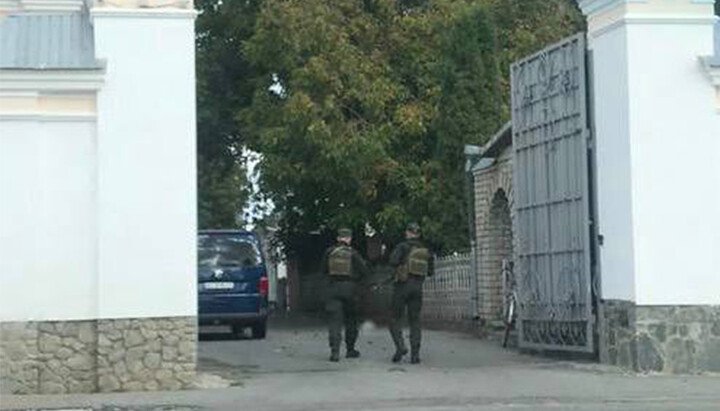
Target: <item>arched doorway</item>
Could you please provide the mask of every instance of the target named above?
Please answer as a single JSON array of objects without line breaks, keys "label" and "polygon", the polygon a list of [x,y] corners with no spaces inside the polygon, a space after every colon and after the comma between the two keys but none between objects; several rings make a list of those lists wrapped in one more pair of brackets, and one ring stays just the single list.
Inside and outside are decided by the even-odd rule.
[{"label": "arched doorway", "polygon": [[512,261],[513,257],[513,239],[512,222],[510,206],[506,193],[503,189],[499,189],[494,194],[490,205],[490,209],[488,221],[488,241],[487,264],[487,272],[489,276],[488,305],[490,317],[490,321],[494,323],[501,320],[502,312],[502,301],[503,285],[502,272],[504,260]]}]

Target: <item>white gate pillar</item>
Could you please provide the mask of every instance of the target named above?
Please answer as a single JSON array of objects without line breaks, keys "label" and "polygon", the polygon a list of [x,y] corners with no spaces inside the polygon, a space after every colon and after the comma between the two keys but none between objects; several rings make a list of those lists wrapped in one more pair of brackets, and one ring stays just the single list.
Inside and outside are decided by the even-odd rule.
[{"label": "white gate pillar", "polygon": [[[98,94],[98,282],[98,334],[102,336],[130,324],[130,330],[157,337],[143,343],[163,351],[172,350],[171,360],[177,363],[175,375],[164,381],[152,373],[138,377],[131,385],[112,372],[112,361],[100,361],[98,387],[100,391],[175,388],[190,385],[196,361],[197,265],[195,95],[194,21],[196,14],[190,1],[106,1],[95,1],[90,13],[94,28],[96,56],[107,62],[104,88]],[[100,360],[112,355],[112,346],[98,347]],[[176,348],[168,345],[166,341],[177,342]]]},{"label": "white gate pillar", "polygon": [[588,20],[588,39],[593,58],[594,118],[596,143],[599,224],[602,277],[601,359],[606,362],[647,370],[677,372],[720,371],[720,217],[720,115],[716,107],[714,86],[705,69],[702,57],[714,55],[714,24],[713,0],[578,0]]}]

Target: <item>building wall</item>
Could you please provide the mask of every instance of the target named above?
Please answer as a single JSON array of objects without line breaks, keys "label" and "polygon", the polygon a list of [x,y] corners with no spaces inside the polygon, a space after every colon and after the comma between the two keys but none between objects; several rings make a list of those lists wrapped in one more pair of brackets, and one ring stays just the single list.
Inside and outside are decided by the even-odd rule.
[{"label": "building wall", "polygon": [[720,151],[720,115],[713,104],[714,90],[698,63],[698,57],[713,54],[713,24],[628,25],[630,124],[630,149],[632,161],[633,235],[635,242],[636,302],[643,305],[720,304],[720,276],[717,271],[720,266]]},{"label": "building wall", "polygon": [[[11,321],[196,316],[196,222],[194,46],[193,13],[161,10],[129,15],[105,12],[94,19],[97,57],[108,62],[103,85],[98,94],[96,116],[94,93],[60,99],[52,96],[59,91],[71,96],[72,90],[54,90],[48,94],[30,90],[16,90],[0,94],[0,161],[3,172],[0,189],[6,199],[0,211],[0,244],[8,258],[0,259],[2,304],[1,320]],[[34,289],[31,299],[17,293],[18,289]]]},{"label": "building wall", "polygon": [[25,118],[18,116],[13,119],[0,118],[0,191],[3,195],[0,210],[0,281],[0,321],[72,320],[92,318],[97,312],[97,250],[96,241],[97,189],[96,136],[94,120],[77,121],[47,118]]},{"label": "building wall", "polygon": [[641,372],[654,372],[678,374],[690,374],[720,371],[720,306],[704,305],[663,306],[653,305],[637,306],[632,302],[613,300],[605,300],[601,307],[600,361]]},{"label": "building wall", "polygon": [[197,327],[195,129],[194,10],[166,8],[92,10],[96,57],[105,61],[107,70],[4,71],[0,83],[0,273],[0,393],[43,394],[180,389],[193,387],[196,365]]},{"label": "building wall", "polygon": [[712,81],[702,69],[699,58],[713,54],[713,1],[667,0],[663,2],[605,1],[580,0],[580,5],[588,16],[590,45],[593,51],[595,94],[595,116],[598,164],[600,228],[605,243],[601,248],[603,288],[599,309],[600,361],[644,372],[684,373],[715,372],[719,369],[720,325],[718,314],[720,279],[718,275],[720,240],[720,171],[720,115],[717,111]]},{"label": "building wall", "polygon": [[176,390],[193,387],[196,367],[196,345],[197,325],[194,317],[170,317],[145,319],[16,322],[0,322],[0,394],[52,394],[155,390]]},{"label": "building wall", "polygon": [[715,110],[713,85],[699,65],[699,57],[713,55],[713,24],[712,3],[686,0],[670,0],[666,2],[579,2],[589,16],[589,35],[594,64],[595,115],[598,167],[600,233],[605,239],[601,248],[603,298],[631,301],[644,305],[687,305],[720,303],[718,267],[720,260],[716,250],[720,249],[720,215],[716,212],[720,206],[720,147],[717,137],[720,133],[720,116]]},{"label": "building wall", "polygon": [[[507,257],[505,251],[507,243],[514,244],[512,224],[514,220],[514,214],[509,215],[510,231],[498,220],[507,218],[493,212],[493,201],[500,192],[508,200],[508,210],[512,210],[513,203],[512,174],[512,149],[506,149],[492,166],[474,172],[477,258],[478,314],[482,323],[493,325],[501,324],[502,304],[502,286],[501,265],[502,259]],[[511,252],[509,257],[513,258]]]},{"label": "building wall", "polygon": [[98,96],[98,131],[99,227],[99,318],[121,318],[187,316],[196,316],[196,202],[194,30],[192,12],[140,9],[131,13],[93,10],[96,57],[107,60],[105,84]]}]

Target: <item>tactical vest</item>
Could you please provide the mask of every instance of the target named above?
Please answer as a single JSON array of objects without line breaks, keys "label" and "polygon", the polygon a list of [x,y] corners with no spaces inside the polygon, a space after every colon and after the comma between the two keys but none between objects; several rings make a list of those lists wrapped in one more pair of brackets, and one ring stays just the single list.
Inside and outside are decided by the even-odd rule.
[{"label": "tactical vest", "polygon": [[427,277],[429,270],[430,251],[426,248],[421,246],[413,246],[409,252],[405,263],[398,267],[396,278],[398,282],[403,282],[407,280],[410,275],[421,277]]},{"label": "tactical vest", "polygon": [[329,253],[328,260],[328,272],[330,276],[336,276],[349,277],[351,274],[352,248],[348,246],[337,246]]}]

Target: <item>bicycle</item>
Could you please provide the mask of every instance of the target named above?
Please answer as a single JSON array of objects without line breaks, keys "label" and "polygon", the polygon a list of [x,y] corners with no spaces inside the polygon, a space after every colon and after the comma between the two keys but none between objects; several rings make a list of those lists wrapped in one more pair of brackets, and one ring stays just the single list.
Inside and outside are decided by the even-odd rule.
[{"label": "bicycle", "polygon": [[517,306],[518,302],[517,295],[517,283],[515,280],[513,269],[513,262],[507,259],[503,259],[502,264],[503,303],[503,313],[502,318],[505,325],[505,330],[503,340],[502,347],[506,349],[511,330],[515,327],[517,316]]}]

